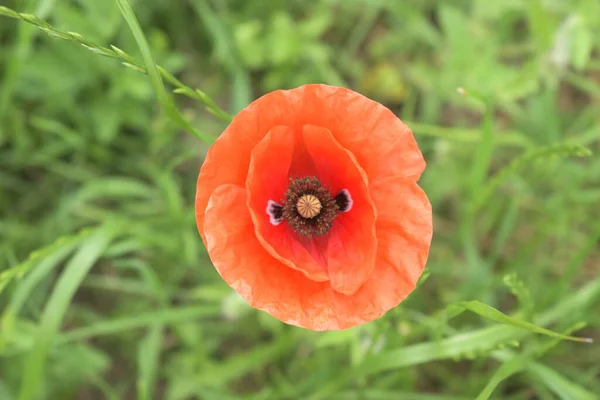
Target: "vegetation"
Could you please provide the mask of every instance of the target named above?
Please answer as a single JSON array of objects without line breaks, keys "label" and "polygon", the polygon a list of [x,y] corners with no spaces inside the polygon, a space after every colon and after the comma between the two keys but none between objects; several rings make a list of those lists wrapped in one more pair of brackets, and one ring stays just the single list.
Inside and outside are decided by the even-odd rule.
[{"label": "vegetation", "polygon": [[[600,399],[600,349],[594,345],[561,339],[559,334],[598,339],[600,330],[600,223],[597,218],[600,199],[600,0],[345,0],[191,0],[171,1],[149,0],[0,0],[0,400],[136,399],[140,400],[317,399],[427,400],[492,399]],[[220,278],[211,265],[195,226],[193,207],[196,177],[207,149],[233,115],[262,93],[316,81],[349,87],[387,105],[412,128],[429,164],[421,181],[434,207],[434,237],[428,267],[418,289],[402,304],[377,321],[347,331],[319,333],[288,326],[246,305]]]}]

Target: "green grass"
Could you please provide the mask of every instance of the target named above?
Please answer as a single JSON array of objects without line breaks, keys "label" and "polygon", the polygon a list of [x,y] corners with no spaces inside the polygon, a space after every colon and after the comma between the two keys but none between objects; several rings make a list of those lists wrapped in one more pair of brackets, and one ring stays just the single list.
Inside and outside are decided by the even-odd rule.
[{"label": "green grass", "polygon": [[[600,398],[599,346],[559,339],[561,335],[600,340],[600,224],[596,216],[600,199],[600,18],[600,0],[311,1],[186,0],[182,1],[2,0],[0,11],[0,400],[76,399],[201,400],[256,399],[583,400]],[[265,92],[316,81],[347,86],[387,105],[412,127],[429,166],[420,180],[433,205],[435,231],[426,277],[409,299],[377,321],[347,331],[318,333],[293,328],[247,306],[220,278],[211,265],[195,226],[193,207],[196,177],[207,149],[237,111]]]}]

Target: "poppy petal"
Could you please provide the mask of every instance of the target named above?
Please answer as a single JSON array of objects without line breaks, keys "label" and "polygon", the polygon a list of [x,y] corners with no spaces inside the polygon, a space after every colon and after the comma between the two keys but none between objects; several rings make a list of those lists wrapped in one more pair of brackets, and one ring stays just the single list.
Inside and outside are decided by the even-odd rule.
[{"label": "poppy petal", "polygon": [[[204,229],[207,239],[207,248],[212,261],[222,278],[252,306],[265,311],[284,322],[314,330],[330,330],[345,329],[376,319],[405,299],[414,288],[418,276],[423,269],[429,248],[426,237],[431,232],[429,203],[420,188],[410,181],[399,180],[395,195],[409,196],[408,202],[402,197],[387,198],[391,192],[378,190],[379,196],[372,198],[379,204],[378,231],[382,234],[377,255],[376,266],[370,279],[351,297],[333,291],[327,282],[314,282],[299,272],[286,266],[271,256],[263,247],[254,235],[254,225],[247,210],[247,197],[245,188],[229,184],[219,187],[212,195],[207,208]],[[426,213],[429,209],[429,218],[416,218],[397,213],[399,209],[408,210],[412,208]],[[411,237],[410,231],[416,229],[425,235],[419,239]],[[418,244],[416,251],[411,251],[410,246]]]},{"label": "poppy petal", "polygon": [[270,221],[270,217],[265,211],[269,201],[282,199],[289,184],[288,175],[295,151],[295,143],[296,139],[293,131],[286,127],[277,127],[270,130],[268,134],[253,148],[246,184],[248,192],[248,207],[256,228],[256,235],[259,241],[271,255],[289,267],[301,271],[309,278],[315,281],[327,281],[329,278],[324,259],[321,263],[297,239],[298,235],[285,222],[274,226]]},{"label": "poppy petal", "polygon": [[432,216],[430,203],[422,189],[413,181],[403,178],[390,178],[370,186],[372,199],[378,209],[377,224],[378,246],[375,267],[368,281],[352,296],[336,296],[335,312],[342,329],[379,318],[386,312],[400,303],[413,291],[426,263],[432,234]]},{"label": "poppy petal", "polygon": [[427,196],[417,183],[407,179],[393,177],[370,185],[371,196],[378,210],[377,229],[379,244],[377,257],[378,263],[384,262],[394,266],[400,271],[407,282],[414,287],[423,271],[428,255],[433,231],[432,222],[432,210]]},{"label": "poppy petal", "polygon": [[[425,266],[432,234],[431,207],[425,194],[416,183],[426,165],[409,128],[385,107],[351,90],[323,85],[307,85],[296,89],[272,92],[255,101],[239,113],[208,152],[197,181],[196,218],[198,229],[218,272],[250,305],[267,312],[284,322],[314,330],[344,329],[376,319],[401,302],[414,288]],[[281,213],[281,199],[276,194],[284,188],[285,169],[288,176],[315,176],[331,189],[337,205],[343,208],[326,234],[309,239],[296,237]],[[277,232],[278,228],[289,229],[288,234],[266,239],[263,229],[268,233]],[[315,261],[324,271],[303,264],[306,260]],[[375,242],[368,245],[358,239],[369,237]],[[369,251],[375,251],[374,263],[369,264]],[[275,252],[273,245],[278,239],[282,250]],[[290,132],[294,132],[294,143],[290,146]],[[356,253],[367,262],[356,262]],[[267,159],[258,160],[260,150]],[[374,218],[375,236],[370,228]]]},{"label": "poppy petal", "polygon": [[246,179],[252,149],[271,129],[277,126],[294,126],[288,123],[286,116],[291,115],[297,101],[297,95],[288,91],[278,90],[263,96],[253,102],[237,114],[230,124],[210,148],[206,156],[199,175],[196,186],[197,189],[195,203],[196,220],[200,235],[206,245],[205,235],[203,231],[205,210],[213,191],[220,185],[231,183],[243,186]]},{"label": "poppy petal", "polygon": [[327,282],[321,283],[310,280],[303,274],[285,265],[270,255],[260,243],[254,234],[254,226],[246,205],[247,197],[245,189],[236,185],[229,184],[218,187],[213,193],[206,208],[204,229],[206,236],[207,248],[212,262],[222,278],[252,306],[265,311],[284,322],[314,330],[339,329],[340,325],[330,304],[334,301],[333,292]]},{"label": "poppy petal", "polygon": [[290,90],[279,90],[264,95],[239,112],[208,152],[197,181],[196,206],[196,218],[200,234],[204,240],[203,225],[205,208],[213,191],[222,184],[231,183],[243,186],[246,178],[252,148],[275,126],[287,126],[299,133],[304,125],[326,126],[342,146],[352,152],[372,183],[393,176],[402,177],[417,181],[425,166],[425,162],[410,129],[388,109],[382,105],[348,89],[320,84],[311,84]]},{"label": "poppy petal", "polygon": [[394,176],[406,178],[417,181],[425,167],[425,162],[412,133],[410,129],[386,107],[354,91],[344,88],[315,84],[295,89],[304,91],[301,95],[304,107],[299,113],[304,123],[327,127],[342,146],[351,151],[372,182]]},{"label": "poppy petal", "polygon": [[331,189],[334,195],[345,189],[351,193],[353,201],[353,209],[349,212],[339,214],[328,233],[327,258],[327,267],[332,288],[341,293],[351,296],[367,280],[374,267],[377,245],[375,225],[375,208],[369,196],[367,185],[367,177],[355,160],[354,156],[343,148],[334,138],[328,129],[310,125],[305,125],[302,132],[305,146],[317,171],[317,175],[322,182]]}]

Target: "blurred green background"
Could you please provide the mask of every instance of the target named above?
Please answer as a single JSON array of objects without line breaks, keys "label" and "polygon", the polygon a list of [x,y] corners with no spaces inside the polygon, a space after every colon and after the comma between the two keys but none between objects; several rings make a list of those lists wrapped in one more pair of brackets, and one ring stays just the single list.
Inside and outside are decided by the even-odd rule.
[{"label": "blurred green background", "polygon": [[[161,109],[146,75],[71,41],[49,36],[25,21],[0,16],[0,400],[137,399],[380,399],[421,400],[498,399],[600,399],[600,350],[597,346],[556,340],[466,314],[448,320],[445,307],[462,300],[481,300],[504,312],[562,332],[600,339],[600,158],[600,0],[318,0],[130,0],[157,63],[187,85],[200,89],[233,115],[264,92],[318,82],[350,87],[388,106],[411,126],[429,164],[421,181],[433,204],[435,232],[425,280],[408,299],[379,320],[344,332],[317,333],[291,327],[247,306],[220,278],[211,265],[195,227],[193,206],[196,176],[208,146],[173,123]],[[141,53],[114,0],[0,0],[0,5],[33,14],[64,32],[78,32],[89,41],[107,47],[112,43],[141,61]],[[206,112],[201,102],[176,94],[175,100],[185,119],[202,131],[217,136],[227,124]],[[474,96],[460,96],[458,87],[483,94],[487,108]]]}]

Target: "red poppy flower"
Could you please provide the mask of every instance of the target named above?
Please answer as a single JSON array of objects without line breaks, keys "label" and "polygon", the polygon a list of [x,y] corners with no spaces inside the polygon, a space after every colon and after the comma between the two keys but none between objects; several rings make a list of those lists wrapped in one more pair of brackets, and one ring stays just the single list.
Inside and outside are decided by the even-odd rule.
[{"label": "red poppy flower", "polygon": [[425,162],[409,128],[384,106],[348,89],[316,84],[285,91],[276,91],[259,98],[238,114],[209,151],[197,180],[196,211],[197,225],[214,266],[226,282],[251,305],[267,312],[284,322],[313,330],[345,329],[377,318],[406,298],[413,289],[425,266],[432,234],[432,215],[428,198],[416,183],[425,167]]}]

